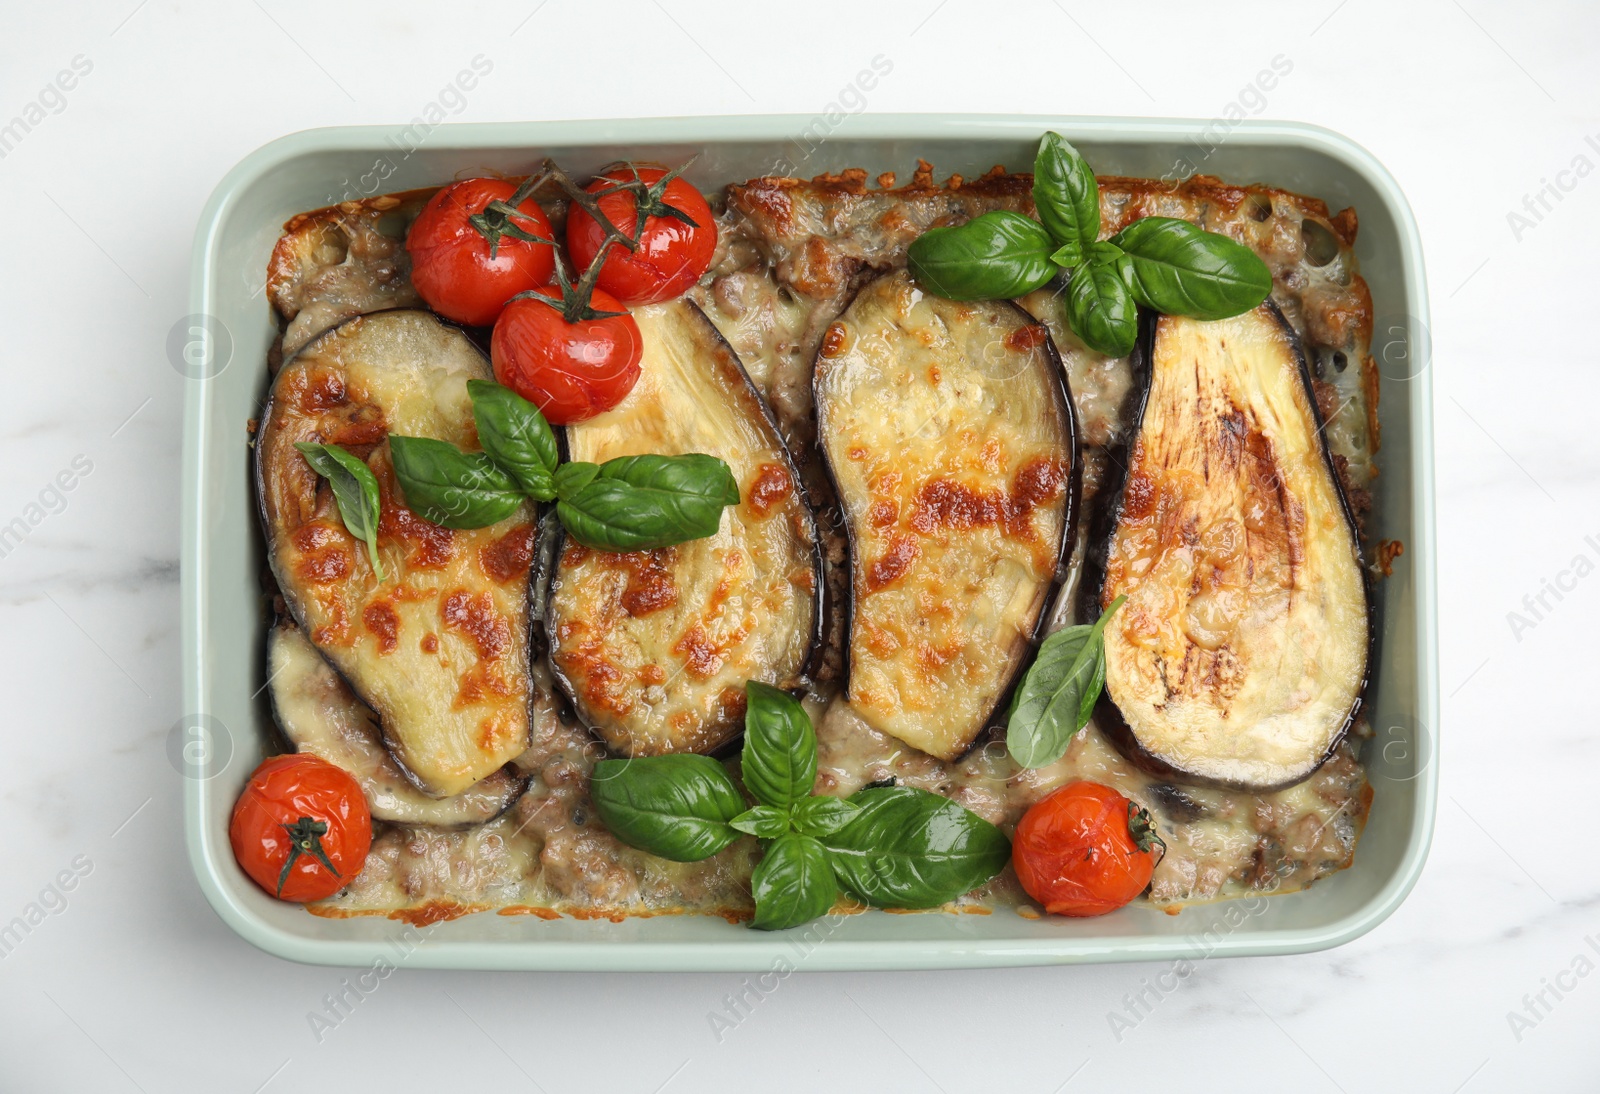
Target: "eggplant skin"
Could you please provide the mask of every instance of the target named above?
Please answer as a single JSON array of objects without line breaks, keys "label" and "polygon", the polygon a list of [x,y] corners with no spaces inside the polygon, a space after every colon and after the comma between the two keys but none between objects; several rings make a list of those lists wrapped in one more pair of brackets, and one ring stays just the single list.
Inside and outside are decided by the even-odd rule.
[{"label": "eggplant skin", "polygon": [[844,515],[850,554],[849,702],[875,728],[940,759],[952,760],[965,751],[996,716],[1033,652],[1074,540],[1080,476],[1076,424],[1060,358],[1046,329],[1007,301],[959,303],[925,295],[901,269],[866,283],[822,339],[813,376],[819,439]]},{"label": "eggplant skin", "polygon": [[[528,577],[535,534],[532,503],[497,524],[478,529],[447,530],[425,521],[404,506],[395,481],[387,438],[390,433],[438,438],[474,450],[477,446],[467,380],[493,377],[488,361],[461,331],[422,311],[398,310],[359,315],[318,336],[284,364],[275,377],[257,443],[257,489],[270,564],[291,614],[356,695],[380,716],[384,743],[396,763],[424,793],[441,798],[461,793],[525,750],[531,737],[533,692],[529,662]],[[293,446],[300,441],[338,444],[366,461],[380,484],[381,510],[378,544],[387,580],[377,582],[364,545],[346,531],[331,491]]]},{"label": "eggplant skin", "polygon": [[1281,312],[1269,301],[1250,313],[1216,323],[1146,314],[1134,360],[1139,408],[1124,466],[1125,478],[1106,510],[1085,588],[1094,591],[1090,611],[1102,610],[1121,594],[1128,599],[1106,627],[1106,688],[1096,712],[1097,723],[1129,759],[1151,772],[1185,783],[1264,793],[1296,785],[1316,771],[1342,740],[1362,708],[1373,644],[1370,593],[1353,516],[1329,453],[1303,350]]},{"label": "eggplant skin", "polygon": [[485,823],[505,811],[524,791],[530,779],[505,766],[455,796],[436,800],[419,791],[392,760],[383,745],[377,716],[356,697],[293,620],[284,618],[273,629],[268,638],[269,693],[275,720],[287,740],[299,752],[315,755],[351,773],[360,785],[374,819],[391,823],[453,828]]},{"label": "eggplant skin", "polygon": [[550,565],[544,620],[552,672],[581,720],[602,737],[612,751],[628,756],[713,751],[742,733],[746,680],[757,680],[787,690],[801,689],[820,643],[824,592],[820,540],[798,471],[767,408],[730,346],[695,304],[682,300],[635,309],[644,344],[640,381],[618,407],[565,430],[568,458],[596,463],[630,454],[703,452],[726,460],[739,484],[741,503],[727,508],[715,535],[659,550],[617,553],[589,549],[570,540],[550,521],[539,555]]}]

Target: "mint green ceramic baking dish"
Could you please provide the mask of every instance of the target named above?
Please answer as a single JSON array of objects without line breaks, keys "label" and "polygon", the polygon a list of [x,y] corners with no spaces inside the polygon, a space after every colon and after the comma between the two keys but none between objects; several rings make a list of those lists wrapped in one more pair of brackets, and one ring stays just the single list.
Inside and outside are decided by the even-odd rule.
[{"label": "mint green ceramic baking dish", "polygon": [[[448,968],[598,970],[768,970],[781,960],[803,969],[890,969],[997,966],[1293,953],[1338,946],[1376,927],[1404,900],[1422,869],[1431,837],[1436,802],[1438,714],[1428,304],[1418,230],[1406,201],[1389,173],[1358,145],[1332,132],[1300,124],[1033,116],[863,115],[837,120],[792,116],[443,125],[423,134],[399,125],[317,130],[287,136],[252,153],[222,180],[201,215],[193,252],[191,311],[170,340],[175,362],[189,377],[184,423],[182,587],[184,720],[174,729],[170,752],[184,779],[187,849],[202,890],[219,915],[246,940],[276,955],[314,964],[369,965],[376,960]],[[1096,920],[1027,919],[1014,915],[864,913],[772,935],[710,917],[674,916],[607,922],[480,914],[422,929],[381,918],[326,920],[266,897],[236,868],[226,836],[231,805],[271,736],[263,699],[265,623],[260,606],[261,551],[249,481],[245,421],[256,416],[265,386],[265,355],[277,329],[261,289],[267,257],[288,216],[340,200],[432,184],[481,169],[518,173],[549,153],[576,173],[622,157],[674,161],[699,153],[692,175],[706,188],[772,171],[909,170],[918,156],[970,177],[997,163],[1026,171],[1042,130],[1062,131],[1102,173],[1159,177],[1201,170],[1236,182],[1261,181],[1359,210],[1358,256],[1376,306],[1374,352],[1381,360],[1382,469],[1372,519],[1373,538],[1402,540],[1406,552],[1378,589],[1381,639],[1367,756],[1376,797],[1353,867],[1298,894],[1196,907],[1176,916],[1134,905]]]}]

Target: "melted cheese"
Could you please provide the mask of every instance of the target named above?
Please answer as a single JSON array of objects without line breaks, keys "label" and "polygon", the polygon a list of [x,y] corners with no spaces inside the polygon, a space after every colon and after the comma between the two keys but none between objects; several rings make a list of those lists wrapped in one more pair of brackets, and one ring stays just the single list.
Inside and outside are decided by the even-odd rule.
[{"label": "melted cheese", "polygon": [[359,700],[293,621],[284,620],[274,628],[268,643],[268,668],[273,711],[280,728],[299,752],[314,754],[346,770],[358,780],[374,820],[453,827],[483,823],[504,811],[522,791],[526,781],[503,767],[457,796],[437,800],[422,793],[405,776],[383,747],[377,716]]},{"label": "melted cheese", "polygon": [[814,533],[786,452],[732,352],[693,305],[680,301],[636,310],[644,345],[640,381],[617,408],[567,429],[570,458],[598,463],[628,454],[701,452],[725,459],[739,484],[741,503],[726,509],[716,534],[661,550],[622,554],[589,550],[569,541],[559,563],[548,606],[552,659],[585,716],[613,749],[631,755],[708,750],[740,732],[747,679],[787,688],[799,684],[812,643],[818,577],[814,569]]},{"label": "melted cheese", "polygon": [[[290,606],[316,645],[381,719],[385,745],[415,783],[434,797],[452,796],[483,779],[527,747],[529,708],[527,576],[532,544],[532,505],[485,529],[449,530],[430,524],[403,506],[394,478],[386,434],[433,437],[473,450],[478,446],[466,381],[490,376],[488,364],[463,334],[420,311],[392,311],[356,318],[316,340],[279,371],[261,441],[261,482],[273,565]],[[378,583],[363,545],[346,531],[331,492],[292,446],[297,440],[340,444],[365,457],[380,486],[382,505],[378,544],[387,580]]]},{"label": "melted cheese", "polygon": [[824,339],[816,370],[819,431],[852,535],[852,612],[849,700],[871,725],[935,756],[951,759],[972,743],[1013,678],[1055,579],[1071,497],[1072,436],[1054,359],[1046,350],[1047,334],[1007,304],[961,304],[924,296],[902,272],[868,284]]},{"label": "melted cheese", "polygon": [[1200,780],[1266,788],[1293,782],[1309,774],[1343,733],[1365,682],[1367,646],[1366,593],[1352,531],[1323,453],[1318,424],[1288,330],[1266,308],[1212,324],[1164,316],[1159,320],[1149,393],[1109,554],[1102,606],[1121,594],[1129,599],[1106,628],[1107,691],[1141,745],[1163,762]]}]

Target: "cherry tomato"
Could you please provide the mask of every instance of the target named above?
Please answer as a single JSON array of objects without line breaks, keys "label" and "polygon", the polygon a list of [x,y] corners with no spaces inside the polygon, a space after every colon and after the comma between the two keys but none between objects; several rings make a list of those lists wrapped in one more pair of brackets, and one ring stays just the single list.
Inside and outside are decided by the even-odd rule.
[{"label": "cherry tomato", "polygon": [[[619,404],[639,379],[642,339],[637,323],[615,298],[597,289],[590,298],[590,308],[605,312],[624,312],[620,315],[568,323],[560,311],[544,302],[530,297],[511,302],[495,326],[491,340],[491,356],[496,379],[536,405],[552,424],[567,424],[588,419]],[[560,289],[548,285],[541,292],[552,299],[560,299]]]},{"label": "cherry tomato", "polygon": [[[605,260],[597,285],[627,305],[641,305],[675,298],[694,285],[710,266],[718,235],[712,212],[701,194],[679,177],[667,183],[658,200],[690,217],[693,226],[672,215],[648,215],[633,252],[614,242]],[[606,237],[601,226],[586,210],[573,206],[566,224],[566,242],[572,258],[579,270],[587,268]],[[608,219],[629,238],[634,238],[638,207],[635,193],[623,191],[600,197],[597,204]],[[606,172],[586,187],[591,193],[635,178],[634,169],[625,167]],[[637,177],[647,185],[655,184],[667,173],[661,169],[639,167]]]},{"label": "cherry tomato", "polygon": [[1130,902],[1148,886],[1161,849],[1165,848],[1147,812],[1110,787],[1081,780],[1062,787],[1032,806],[1018,823],[1013,842],[1013,864],[1023,888],[1050,913],[1071,916],[1093,916],[1107,913]]},{"label": "cherry tomato", "polygon": [[[470,216],[483,212],[492,201],[510,201],[517,189],[511,182],[483,178],[460,181],[442,189],[429,200],[409,231],[406,245],[412,261],[412,281],[425,302],[440,315],[467,325],[486,326],[494,323],[512,295],[548,283],[554,268],[553,246],[526,241],[507,234],[500,235],[493,259],[489,241],[469,221]],[[516,207],[524,215],[510,220],[514,227],[545,238],[553,238],[551,225],[540,207],[530,199]]]},{"label": "cherry tomato", "polygon": [[332,896],[359,874],[371,844],[372,833],[369,807],[354,776],[317,756],[290,753],[265,760],[251,776],[233,811],[229,837],[237,860],[248,875],[270,894],[287,901],[308,902]]}]

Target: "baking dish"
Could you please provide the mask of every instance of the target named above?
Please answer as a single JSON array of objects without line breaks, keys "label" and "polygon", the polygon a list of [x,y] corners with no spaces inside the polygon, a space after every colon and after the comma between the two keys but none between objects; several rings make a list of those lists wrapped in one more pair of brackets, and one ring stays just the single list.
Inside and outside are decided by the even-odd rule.
[{"label": "baking dish", "polygon": [[[857,115],[840,121],[794,116],[445,125],[422,134],[399,125],[317,130],[284,137],[252,153],[222,180],[201,216],[194,246],[190,310],[168,338],[174,365],[189,379],[185,412],[182,552],[184,717],[173,729],[169,752],[183,779],[188,850],[202,889],[220,916],[249,942],[278,955],[315,964],[368,965],[379,959],[421,967],[595,970],[766,970],[781,962],[803,969],[943,968],[1305,952],[1337,945],[1373,929],[1405,898],[1422,868],[1431,836],[1437,788],[1437,700],[1428,306],[1418,232],[1406,201],[1388,173],[1363,149],[1337,134],[1300,124],[1029,116]],[[258,416],[275,321],[261,291],[266,261],[283,222],[297,212],[371,194],[439,183],[467,172],[520,173],[547,154],[579,173],[620,157],[675,162],[699,152],[689,176],[704,188],[764,173],[907,170],[922,156],[943,173],[978,174],[997,163],[1026,171],[1041,131],[1063,132],[1102,173],[1171,178],[1198,169],[1237,182],[1260,181],[1357,209],[1362,220],[1356,250],[1374,299],[1383,447],[1370,530],[1373,539],[1400,540],[1406,551],[1376,588],[1381,635],[1366,757],[1376,796],[1353,866],[1301,893],[1195,907],[1175,916],[1138,905],[1092,920],[1027,919],[1004,910],[985,915],[871,913],[827,918],[805,928],[769,935],[712,917],[668,916],[618,922],[479,914],[423,928],[381,918],[323,919],[265,896],[236,867],[226,837],[231,805],[272,735],[263,690],[266,619],[260,604],[261,551],[249,485],[246,421]]]}]

